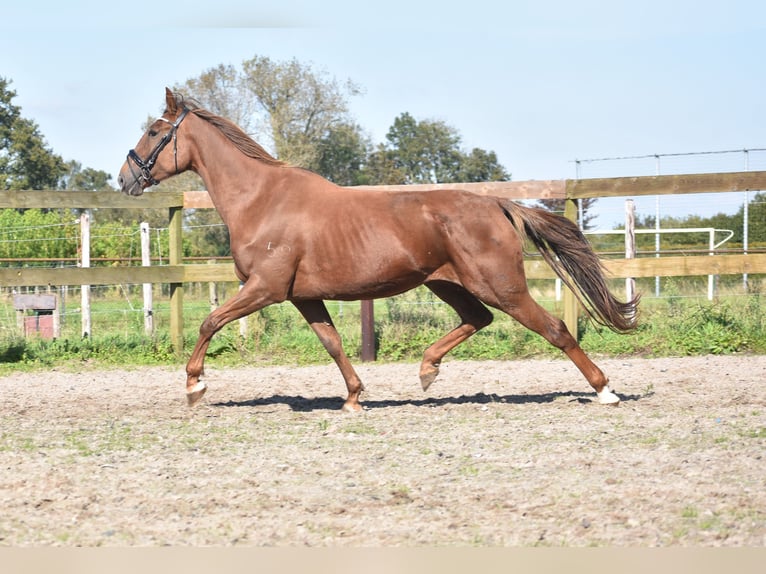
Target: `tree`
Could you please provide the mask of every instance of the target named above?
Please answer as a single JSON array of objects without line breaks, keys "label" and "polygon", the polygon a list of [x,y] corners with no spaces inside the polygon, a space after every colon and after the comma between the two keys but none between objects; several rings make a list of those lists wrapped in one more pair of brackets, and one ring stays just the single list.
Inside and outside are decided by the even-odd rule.
[{"label": "tree", "polygon": [[476,148],[466,155],[460,148],[460,134],[442,121],[417,121],[407,112],[396,118],[387,135],[387,143],[374,147],[360,126],[349,117],[348,98],[361,93],[361,89],[349,80],[343,83],[294,59],[286,62],[276,62],[266,57],[257,56],[243,62],[241,68],[219,65],[175,88],[196,99],[209,110],[232,120],[287,163],[312,170],[341,185],[422,183],[509,180],[510,176],[499,162],[495,153]]},{"label": "tree", "polygon": [[456,181],[461,159],[459,148],[460,137],[455,129],[439,121],[424,120],[419,122],[407,112],[396,117],[386,136],[395,166],[404,172],[407,183],[439,183]]},{"label": "tree", "polygon": [[196,78],[191,78],[182,84],[175,86],[175,90],[195,98],[207,109],[230,120],[243,129],[246,133],[253,134],[259,129],[258,123],[262,118],[258,117],[256,110],[257,103],[248,86],[248,82],[241,71],[231,65],[220,65],[205,71]]},{"label": "tree", "polygon": [[359,88],[349,80],[343,86],[334,78],[329,78],[326,73],[315,73],[310,66],[301,63],[294,59],[286,63],[277,63],[266,57],[257,56],[242,63],[246,83],[258,107],[264,114],[270,129],[270,135],[276,156],[292,164],[317,171],[320,160],[319,145],[338,125],[351,123],[346,97],[360,94]]},{"label": "tree", "polygon": [[459,181],[464,182],[475,182],[506,181],[510,180],[510,176],[505,169],[499,162],[495,151],[488,152],[479,148],[474,148],[469,155],[463,156],[458,174]]},{"label": "tree", "polygon": [[87,168],[83,169],[81,163],[74,160],[71,160],[65,164],[67,171],[62,178],[60,185],[63,189],[69,190],[86,191],[115,191],[110,183],[111,175],[104,171],[91,168]]},{"label": "tree", "polygon": [[365,172],[365,165],[372,149],[372,145],[368,137],[363,134],[361,127],[355,124],[340,124],[331,128],[326,135],[319,142],[317,146],[317,160],[316,171],[323,176],[339,185],[349,186],[358,185],[366,183]]},{"label": "tree", "polygon": [[49,149],[36,123],[21,116],[21,108],[13,104],[12,100],[16,97],[16,92],[10,89],[10,81],[0,76],[0,189],[11,190],[36,190],[57,188],[60,180],[66,172],[66,167],[62,158]]},{"label": "tree", "polygon": [[174,88],[198,100],[205,108],[232,121],[274,153],[279,158],[293,165],[310,169],[340,184],[353,185],[360,181],[362,167],[370,148],[369,140],[358,125],[351,120],[346,99],[361,92],[350,80],[342,84],[335,79],[293,59],[287,62],[276,62],[266,57],[256,56],[243,62],[240,70],[231,65],[212,68]]},{"label": "tree", "polygon": [[[766,244],[766,192],[760,191],[753,195],[748,203],[748,243],[751,245],[755,243]],[[732,240],[742,244],[744,240],[744,206],[741,206],[736,214],[732,216],[728,216],[728,220],[723,220],[724,215],[714,216],[711,227],[730,229],[736,232]]]},{"label": "tree", "polygon": [[447,183],[481,181],[505,181],[511,177],[498,161],[495,153],[476,148],[469,154],[465,154],[459,147],[461,138],[457,130],[441,121],[424,120],[418,121],[411,115],[405,112],[396,118],[386,136],[388,145],[377,150],[376,167],[386,167],[378,174],[387,179],[401,179],[401,183]]}]

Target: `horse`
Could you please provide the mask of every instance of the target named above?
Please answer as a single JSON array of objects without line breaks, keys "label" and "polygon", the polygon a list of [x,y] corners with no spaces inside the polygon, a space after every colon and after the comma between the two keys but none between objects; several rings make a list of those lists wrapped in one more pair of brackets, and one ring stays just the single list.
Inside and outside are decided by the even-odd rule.
[{"label": "horse", "polygon": [[623,303],[610,293],[601,261],[575,223],[544,209],[523,206],[508,199],[457,190],[417,191],[362,190],[338,186],[314,172],[290,165],[272,156],[234,123],[207,110],[194,100],[166,89],[164,113],[151,124],[128,155],[117,177],[122,193],[138,197],[149,187],[189,169],[201,177],[214,205],[228,229],[235,272],[243,284],[239,292],[207,316],[201,324],[197,341],[186,366],[186,393],[189,406],[195,406],[205,394],[204,359],[212,336],[228,323],[273,304],[290,301],[304,317],[338,367],[347,387],[343,411],[363,410],[359,398],[365,388],[345,352],[324,300],[349,301],[390,297],[423,285],[456,311],[461,323],[426,349],[418,372],[423,392],[435,381],[444,355],[494,320],[489,307],[500,309],[565,353],[589,382],[600,404],[617,405],[620,401],[602,370],[586,355],[563,322],[535,303],[528,290],[523,264],[525,242],[530,241],[565,284],[573,290],[591,319],[617,332],[628,332],[636,327],[638,297]]}]

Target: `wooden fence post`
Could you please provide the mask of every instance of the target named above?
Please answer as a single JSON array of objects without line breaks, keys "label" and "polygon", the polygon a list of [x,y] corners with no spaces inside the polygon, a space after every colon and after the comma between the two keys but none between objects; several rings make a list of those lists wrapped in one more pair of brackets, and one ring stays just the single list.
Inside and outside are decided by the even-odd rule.
[{"label": "wooden fence post", "polygon": [[374,301],[370,300],[361,300],[361,321],[362,337],[361,360],[367,362],[376,360],[376,351],[374,331]]},{"label": "wooden fence post", "polygon": [[[564,322],[572,336],[578,339],[578,326],[579,304],[573,292],[568,288],[564,288],[563,298],[564,308]],[[568,198],[565,203],[564,217],[577,224],[578,205],[577,200]]]},{"label": "wooden fence post", "polygon": [[[183,305],[184,285],[180,283],[170,283],[170,331],[171,341],[176,355],[180,357],[183,353]],[[183,211],[182,207],[169,207],[169,264],[173,266],[182,265],[182,221]]]},{"label": "wooden fence post", "polygon": [[[143,283],[143,303],[145,334],[152,337],[154,333],[153,312],[153,296],[151,283]],[[140,232],[142,263],[143,268],[151,266],[150,247],[150,231],[148,222],[142,222],[140,225]]]}]

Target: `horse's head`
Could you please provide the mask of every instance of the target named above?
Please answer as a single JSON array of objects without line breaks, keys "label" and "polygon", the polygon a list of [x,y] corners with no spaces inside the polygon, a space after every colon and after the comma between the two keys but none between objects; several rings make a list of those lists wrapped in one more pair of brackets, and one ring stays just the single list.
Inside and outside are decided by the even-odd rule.
[{"label": "horse's head", "polygon": [[[119,173],[118,184],[124,193],[135,196],[141,195],[145,189],[161,181],[188,169],[190,161],[188,147],[178,146],[178,134],[180,126],[189,111],[170,90],[166,88],[166,109],[162,116],[153,122],[148,128],[134,148],[129,151],[127,158]],[[163,152],[172,140],[172,146]]]}]

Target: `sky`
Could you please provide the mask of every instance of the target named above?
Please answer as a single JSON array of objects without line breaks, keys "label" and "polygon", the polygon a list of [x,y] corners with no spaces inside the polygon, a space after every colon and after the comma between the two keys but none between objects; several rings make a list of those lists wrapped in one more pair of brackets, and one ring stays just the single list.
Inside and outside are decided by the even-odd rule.
[{"label": "sky", "polygon": [[[574,178],[577,174],[575,160],[766,148],[766,3],[761,1],[647,0],[628,2],[475,0],[471,2],[396,0],[374,3],[345,0],[281,0],[262,7],[249,0],[186,1],[178,3],[137,0],[115,6],[102,0],[14,2],[0,9],[0,76],[10,80],[23,116],[36,122],[49,147],[64,158],[116,176],[128,150],[136,144],[147,116],[162,112],[165,87],[180,83],[222,63],[237,66],[257,55],[283,62],[294,58],[341,81],[349,79],[362,88],[362,94],[349,99],[351,114],[377,144],[382,142],[395,117],[407,111],[417,119],[441,120],[459,131],[465,151],[476,147],[494,151],[514,180]],[[663,200],[665,210],[706,215],[721,211],[735,213],[742,201],[741,194],[716,194]],[[582,177],[609,175],[653,175],[653,159],[634,173],[636,161],[581,163]],[[708,171],[718,158],[702,155],[689,158],[685,171]],[[750,153],[751,169],[766,169],[766,152]],[[623,208],[604,206],[600,224],[610,224]],[[638,209],[655,210],[655,199],[637,198]],[[721,169],[739,170],[744,161],[735,153],[734,166]]]}]

